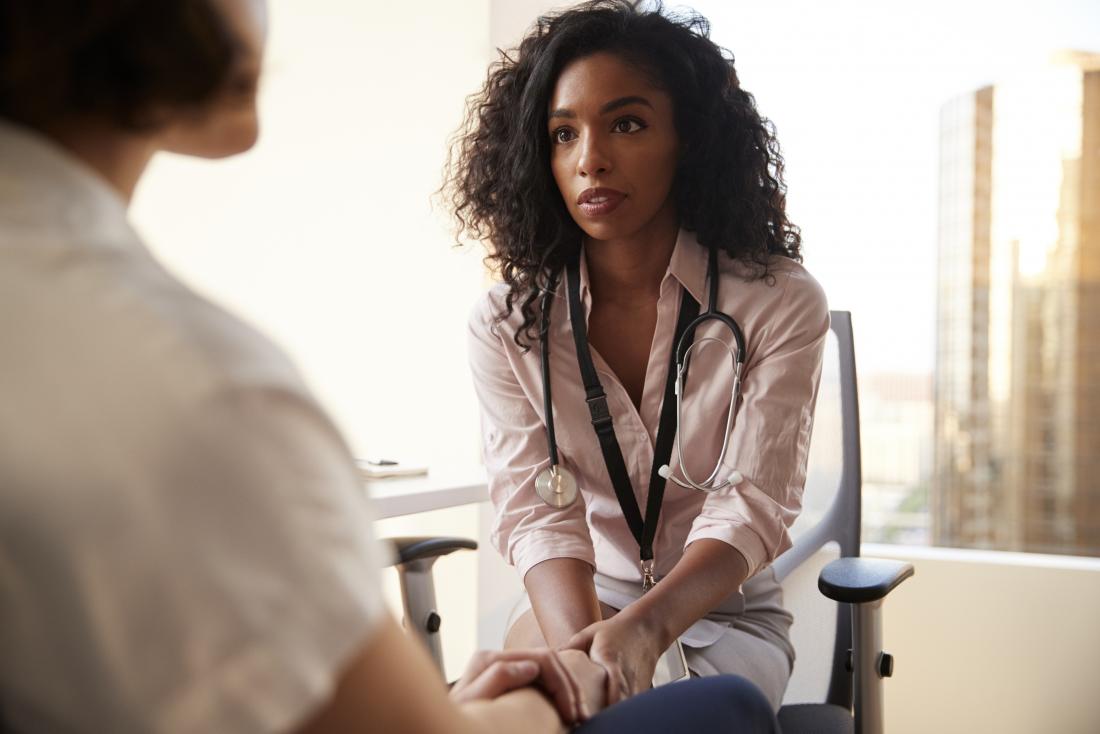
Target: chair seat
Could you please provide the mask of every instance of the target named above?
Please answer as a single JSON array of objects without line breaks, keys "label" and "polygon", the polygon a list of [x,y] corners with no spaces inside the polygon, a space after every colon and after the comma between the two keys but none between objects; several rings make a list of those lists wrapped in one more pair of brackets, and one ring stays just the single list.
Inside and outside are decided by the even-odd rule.
[{"label": "chair seat", "polygon": [[854,734],[854,720],[850,711],[840,706],[825,703],[819,704],[808,703],[782,706],[777,714],[782,734]]}]

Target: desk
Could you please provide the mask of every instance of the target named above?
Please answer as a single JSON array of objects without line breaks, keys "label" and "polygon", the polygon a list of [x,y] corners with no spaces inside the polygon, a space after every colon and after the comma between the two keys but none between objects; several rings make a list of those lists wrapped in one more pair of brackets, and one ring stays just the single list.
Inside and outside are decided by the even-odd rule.
[{"label": "desk", "polygon": [[421,476],[365,480],[365,488],[376,518],[382,519],[489,501],[485,469],[480,466],[430,468],[429,474]]}]

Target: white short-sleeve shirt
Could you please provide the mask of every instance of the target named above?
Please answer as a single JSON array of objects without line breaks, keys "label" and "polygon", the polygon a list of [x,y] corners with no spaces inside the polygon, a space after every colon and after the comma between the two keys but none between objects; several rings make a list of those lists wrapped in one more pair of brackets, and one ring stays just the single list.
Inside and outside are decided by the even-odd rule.
[{"label": "white short-sleeve shirt", "polygon": [[343,440],[284,355],[260,334],[189,290],[158,264],[128,225],[124,204],[104,181],[45,138],[0,121],[0,722],[9,731],[184,732],[275,732],[292,730],[325,701],[340,674],[385,613],[379,587],[378,554],[354,465]]}]

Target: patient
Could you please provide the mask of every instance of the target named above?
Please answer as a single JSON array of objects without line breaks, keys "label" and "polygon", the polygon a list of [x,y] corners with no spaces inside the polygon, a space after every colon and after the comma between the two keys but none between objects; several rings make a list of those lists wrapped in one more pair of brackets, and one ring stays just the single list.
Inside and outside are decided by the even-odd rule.
[{"label": "patient", "polygon": [[[426,656],[385,611],[379,589],[379,554],[348,449],[287,358],[262,335],[189,290],[159,264],[127,222],[127,205],[151,157],[160,150],[215,159],[248,150],[257,138],[256,94],[266,23],[262,0],[0,0],[0,590],[0,730],[14,732],[460,732],[554,732],[600,710],[606,677],[583,653],[528,650],[479,654],[449,694]],[[673,687],[591,719],[595,731],[622,730],[636,714],[659,722]]]}]

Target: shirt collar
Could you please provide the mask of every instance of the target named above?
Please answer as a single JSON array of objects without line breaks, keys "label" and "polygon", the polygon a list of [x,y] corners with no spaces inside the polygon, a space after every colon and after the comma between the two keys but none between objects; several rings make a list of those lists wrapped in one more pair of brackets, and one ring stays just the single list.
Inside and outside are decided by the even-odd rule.
[{"label": "shirt collar", "polygon": [[37,132],[0,119],[0,197],[0,245],[9,240],[14,243],[43,238],[59,241],[76,241],[98,246],[140,246],[140,241],[128,222],[126,203],[121,195],[98,174],[59,145]]},{"label": "shirt collar", "polygon": [[[673,277],[686,289],[701,306],[706,306],[707,250],[698,243],[695,233],[680,229],[665,277]],[[580,266],[581,300],[589,310],[591,305],[587,260],[582,254]]]},{"label": "shirt collar", "polygon": [[695,233],[681,229],[669,263],[668,274],[677,279],[682,285],[702,307],[706,307],[706,285],[708,250],[699,244]]}]

